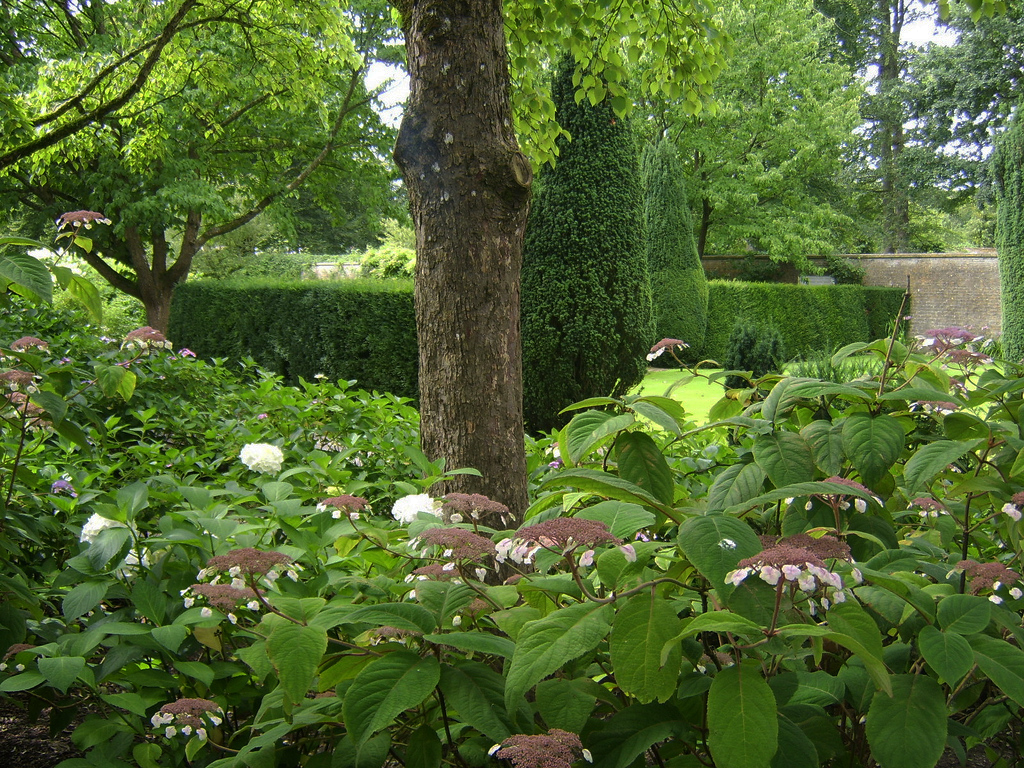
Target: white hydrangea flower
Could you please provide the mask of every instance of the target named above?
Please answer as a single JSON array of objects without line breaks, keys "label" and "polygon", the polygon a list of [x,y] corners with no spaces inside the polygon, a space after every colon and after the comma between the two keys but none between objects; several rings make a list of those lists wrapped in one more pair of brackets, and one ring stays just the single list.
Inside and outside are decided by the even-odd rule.
[{"label": "white hydrangea flower", "polygon": [[118,527],[128,527],[124,523],[103,517],[95,512],[88,520],[82,529],[80,536],[80,542],[91,544],[103,530]]},{"label": "white hydrangea flower", "polygon": [[264,443],[251,443],[244,446],[240,453],[240,459],[245,466],[254,471],[267,474],[276,474],[280,471],[284,458],[282,450],[275,445]]},{"label": "white hydrangea flower", "polygon": [[415,494],[402,497],[395,502],[392,509],[392,515],[399,523],[408,524],[414,521],[420,512],[435,516],[440,516],[440,510],[442,503],[426,494]]}]

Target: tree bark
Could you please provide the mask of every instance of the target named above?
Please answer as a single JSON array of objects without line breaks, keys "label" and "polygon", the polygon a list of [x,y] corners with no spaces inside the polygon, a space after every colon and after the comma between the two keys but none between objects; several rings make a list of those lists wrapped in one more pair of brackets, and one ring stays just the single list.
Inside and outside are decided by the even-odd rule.
[{"label": "tree bark", "polygon": [[[521,250],[531,192],[532,168],[516,142],[510,104],[508,67],[501,0],[409,0],[402,4],[410,80],[410,93],[394,154],[409,192],[417,243],[415,302],[419,343],[421,446],[430,459],[445,458],[447,469],[474,467],[484,477],[458,476],[434,491],[481,493],[508,506],[518,522],[527,505],[522,398],[522,371],[519,320]],[[503,529],[497,519],[485,523]]]}]

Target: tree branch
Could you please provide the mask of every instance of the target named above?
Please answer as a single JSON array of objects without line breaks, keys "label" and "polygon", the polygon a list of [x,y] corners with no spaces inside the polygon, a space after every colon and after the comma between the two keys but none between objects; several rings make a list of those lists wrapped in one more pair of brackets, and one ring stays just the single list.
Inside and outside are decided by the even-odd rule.
[{"label": "tree branch", "polygon": [[166,26],[144,62],[131,85],[119,96],[53,131],[8,152],[0,157],[0,171],[42,149],[49,147],[82,130],[125,104],[141,90],[161,56],[163,50],[179,30],[181,24],[186,15],[198,4],[199,0],[185,0]]}]

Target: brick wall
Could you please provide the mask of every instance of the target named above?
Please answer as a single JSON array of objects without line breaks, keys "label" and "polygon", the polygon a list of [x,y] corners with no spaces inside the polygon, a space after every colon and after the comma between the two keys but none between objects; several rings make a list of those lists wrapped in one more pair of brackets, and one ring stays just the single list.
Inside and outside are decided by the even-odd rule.
[{"label": "brick wall", "polygon": [[[986,334],[998,334],[1001,325],[999,280],[997,256],[995,250],[988,249],[962,253],[938,254],[872,254],[845,256],[866,270],[864,285],[906,287],[909,276],[912,300],[911,334],[919,334],[929,329],[947,326],[969,327],[976,331],[985,330]],[[742,256],[712,256],[704,259],[704,267],[714,276],[735,276],[740,267]],[[783,265],[782,282],[797,282],[798,275],[790,265]]]}]

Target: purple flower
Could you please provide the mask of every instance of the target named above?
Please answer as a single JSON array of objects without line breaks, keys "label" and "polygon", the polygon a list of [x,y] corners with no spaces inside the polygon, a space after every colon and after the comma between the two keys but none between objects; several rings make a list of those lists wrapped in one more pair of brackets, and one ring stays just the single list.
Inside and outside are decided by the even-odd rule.
[{"label": "purple flower", "polygon": [[70,482],[62,479],[57,479],[51,486],[51,493],[58,495],[67,495],[73,498],[77,498],[78,495]]}]

